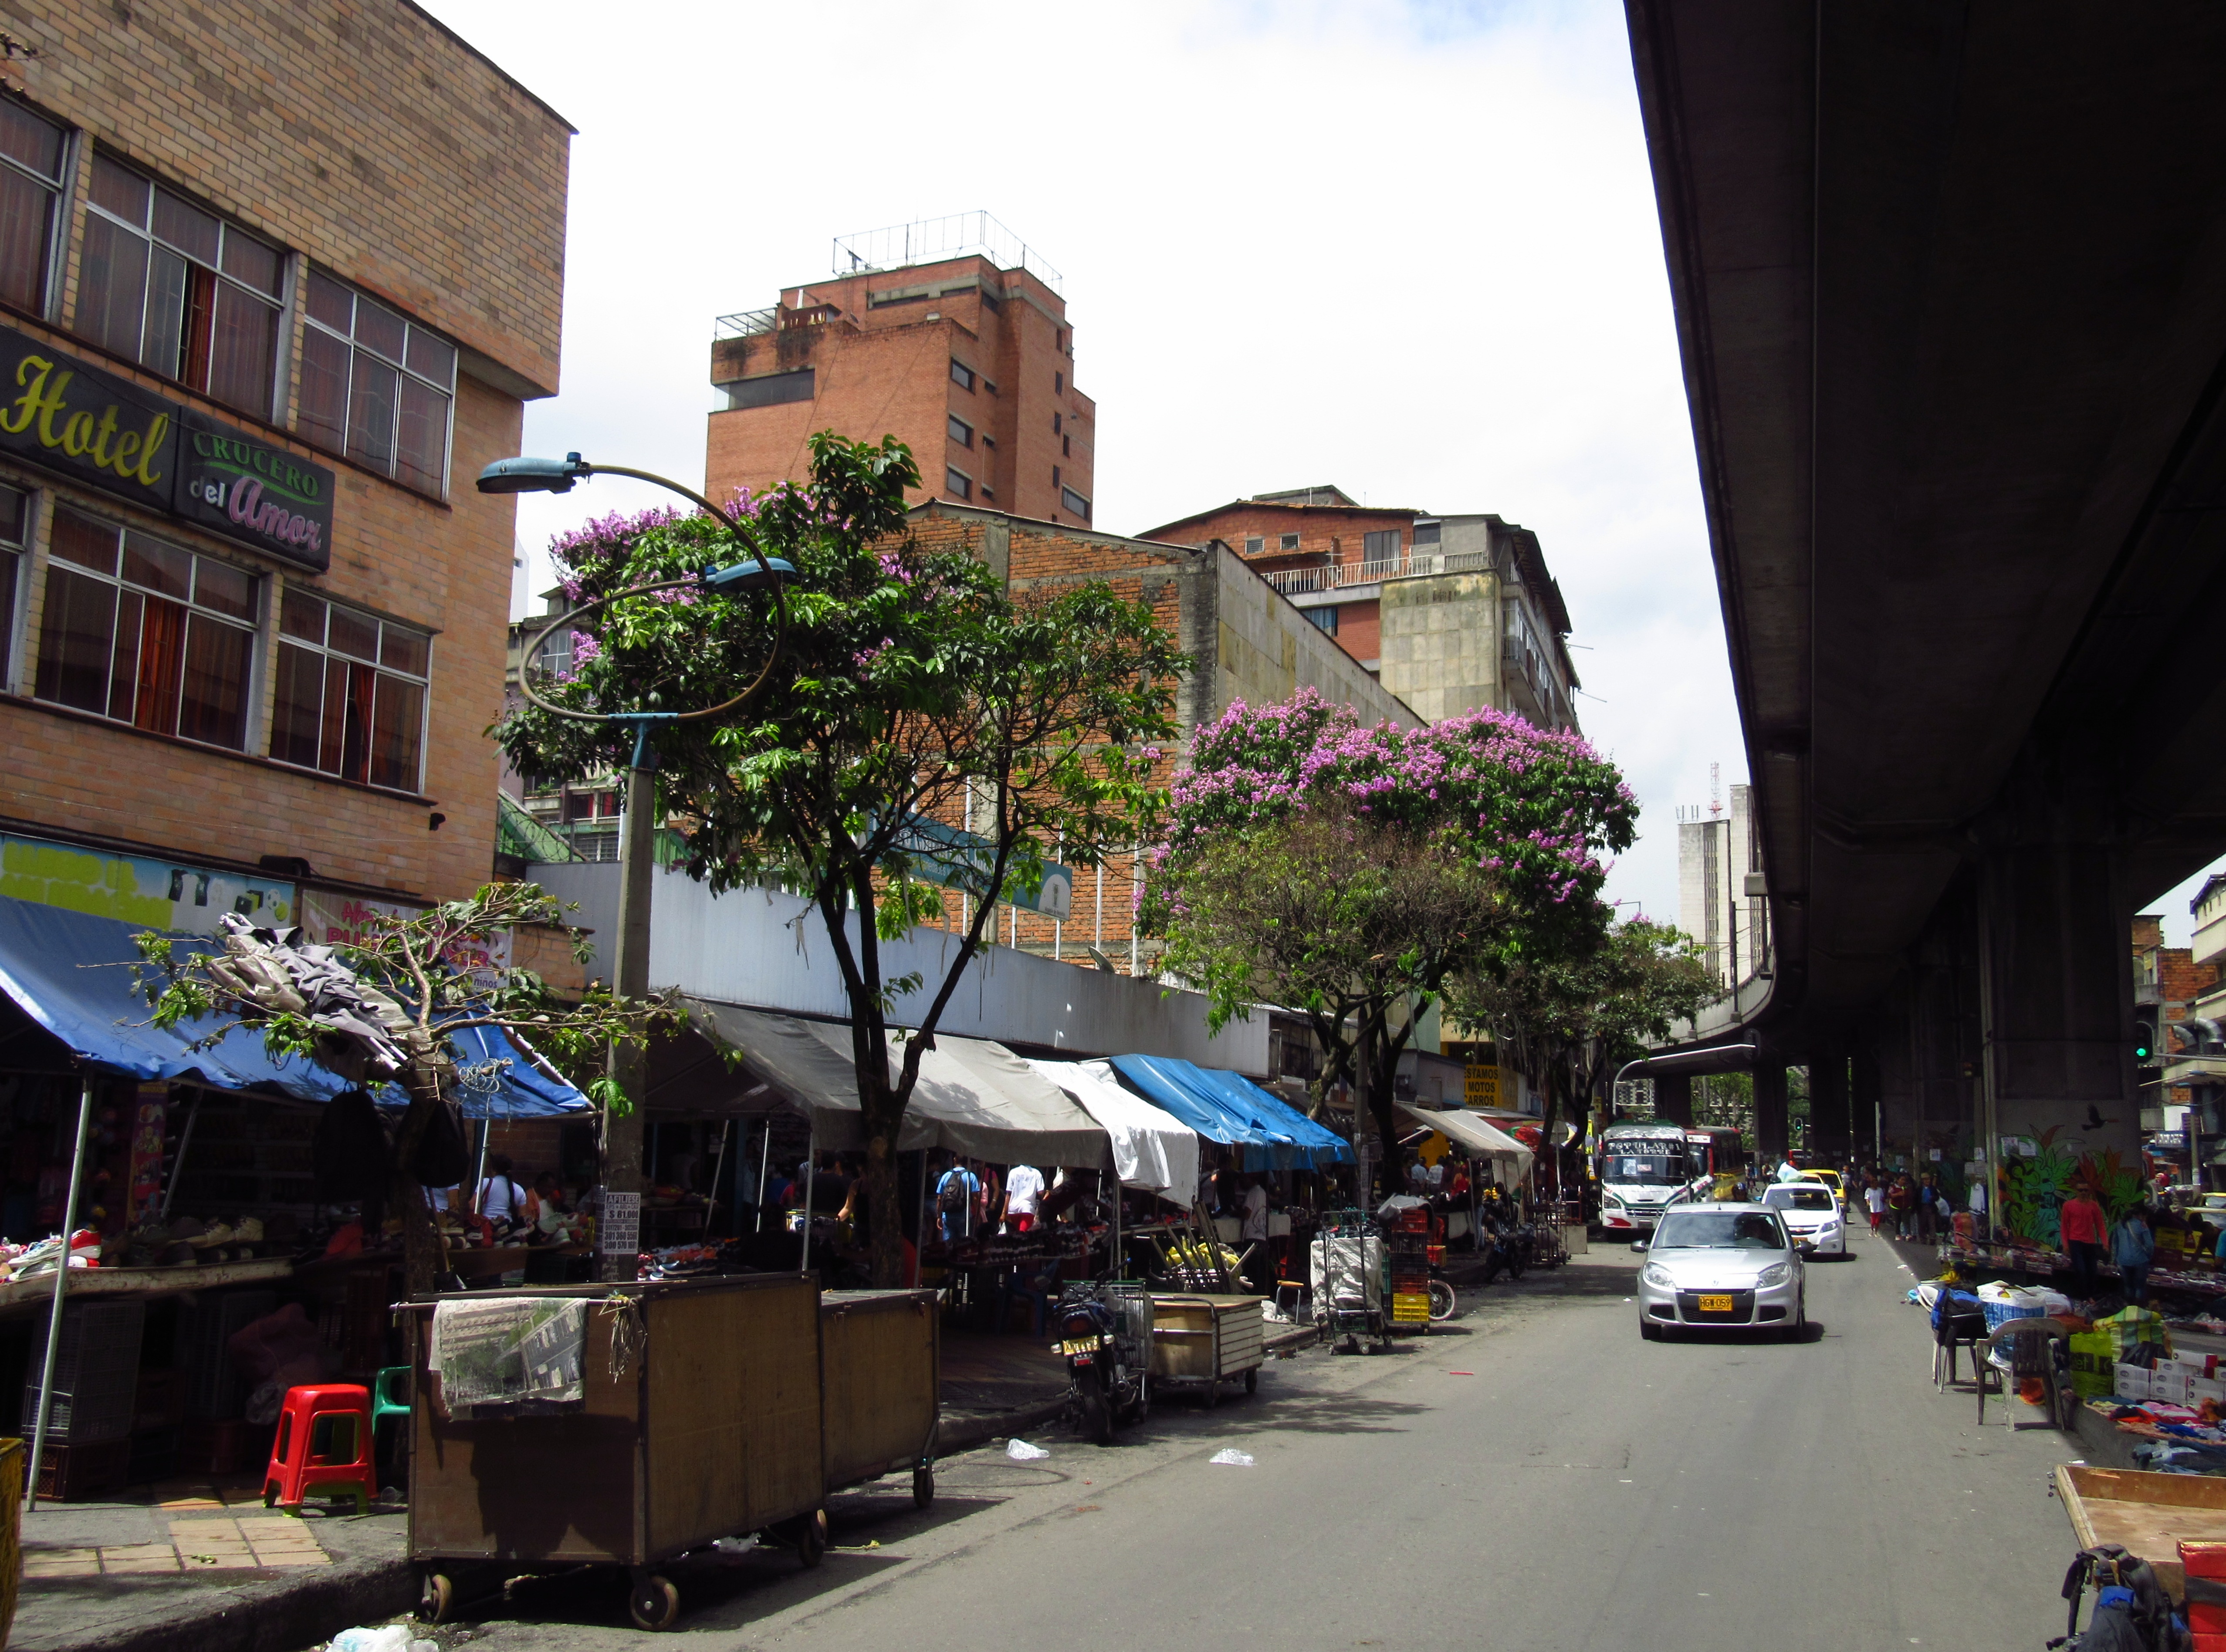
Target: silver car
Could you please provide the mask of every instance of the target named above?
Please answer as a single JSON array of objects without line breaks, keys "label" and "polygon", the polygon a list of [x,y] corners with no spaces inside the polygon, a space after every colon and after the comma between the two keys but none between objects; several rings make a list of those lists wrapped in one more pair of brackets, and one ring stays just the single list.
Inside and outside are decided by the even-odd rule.
[{"label": "silver car", "polygon": [[1805,1287],[1803,1263],[1795,1240],[1777,1211],[1759,1204],[1718,1204],[1681,1208],[1665,1212],[1651,1240],[1633,1244],[1646,1255],[1638,1291],[1642,1337],[1657,1340],[1670,1328],[1778,1325],[1787,1340],[1799,1340],[1805,1335]]}]

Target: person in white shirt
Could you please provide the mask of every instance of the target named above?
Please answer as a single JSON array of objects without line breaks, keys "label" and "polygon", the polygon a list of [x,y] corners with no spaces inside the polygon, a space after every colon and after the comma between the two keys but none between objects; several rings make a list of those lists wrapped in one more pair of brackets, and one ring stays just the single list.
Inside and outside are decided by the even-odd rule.
[{"label": "person in white shirt", "polygon": [[512,1179],[512,1161],[505,1155],[494,1154],[488,1160],[489,1175],[480,1184],[480,1213],[491,1222],[512,1223],[521,1219],[526,1192]]},{"label": "person in white shirt", "polygon": [[1884,1186],[1874,1181],[1865,1191],[1865,1200],[1867,1207],[1871,1230],[1874,1233],[1878,1231],[1887,1206],[1887,1197]]},{"label": "person in white shirt", "polygon": [[1254,1177],[1243,1196],[1241,1242],[1250,1251],[1246,1264],[1256,1287],[1263,1277],[1271,1282],[1274,1277],[1268,1238],[1268,1215],[1269,1201],[1265,1175]]},{"label": "person in white shirt", "polygon": [[1031,1166],[1021,1165],[1010,1167],[1006,1179],[1002,1217],[1011,1232],[1023,1235],[1033,1229],[1046,1183],[1040,1172]]}]

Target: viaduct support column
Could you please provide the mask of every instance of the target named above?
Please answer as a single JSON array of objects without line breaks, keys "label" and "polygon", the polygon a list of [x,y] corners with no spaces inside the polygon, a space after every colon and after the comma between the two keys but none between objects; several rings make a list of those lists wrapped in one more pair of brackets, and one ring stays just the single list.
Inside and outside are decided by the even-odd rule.
[{"label": "viaduct support column", "polygon": [[[2131,1045],[2133,1001],[2129,934],[2131,904],[2124,896],[2121,856],[2106,845],[2056,841],[2013,842],[1991,849],[1981,864],[1978,915],[1984,1087],[1981,1106],[1992,1135],[2035,1140],[2054,1127],[2053,1149],[2079,1158],[2115,1148],[2125,1162],[2139,1163],[2137,1093]],[[2014,1178],[2020,1160],[2009,1156],[2002,1167]]]},{"label": "viaduct support column", "polygon": [[1653,1080],[1655,1112],[1658,1118],[1689,1127],[1693,1121],[1692,1078],[1689,1074],[1680,1073],[1672,1075],[1657,1075]]},{"label": "viaduct support column", "polygon": [[1843,1164],[1852,1153],[1854,1138],[1850,1118],[1848,1058],[1845,1043],[1835,1038],[1812,1051],[1809,1069],[1810,1124],[1809,1147],[1817,1163],[1834,1167]]},{"label": "viaduct support column", "polygon": [[1765,1056],[1759,1061],[1752,1073],[1756,1134],[1759,1153],[1772,1162],[1784,1159],[1789,1145],[1786,1070],[1783,1060]]}]

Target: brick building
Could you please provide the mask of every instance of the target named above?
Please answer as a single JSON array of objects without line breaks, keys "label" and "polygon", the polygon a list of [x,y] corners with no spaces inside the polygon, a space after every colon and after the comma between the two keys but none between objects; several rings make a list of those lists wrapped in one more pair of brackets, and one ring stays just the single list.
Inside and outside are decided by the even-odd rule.
[{"label": "brick building", "polygon": [[912,499],[939,498],[1071,526],[1093,520],[1095,403],[1076,388],[1073,340],[1057,273],[984,212],[838,238],[836,276],[783,289],[773,308],[722,317],[711,350],[711,378],[724,403],[709,416],[706,490],[714,499],[807,475],[809,435],[829,428],[861,441],[897,435],[915,454],[923,481]]},{"label": "brick building", "polygon": [[[333,899],[455,897],[486,880],[494,855],[496,753],[482,731],[500,709],[514,503],[475,493],[469,480],[487,461],[517,452],[524,402],[556,389],[569,125],[488,60],[405,0],[245,0],[215,29],[198,12],[25,0],[9,20],[28,46],[0,105],[0,892],[91,909],[205,928],[209,886],[269,912],[294,910],[312,880]],[[53,855],[60,845],[90,852],[108,869]]]},{"label": "brick building", "polygon": [[1534,532],[1491,515],[1433,516],[1413,508],[1366,507],[1332,486],[1252,496],[1150,530],[1147,540],[1226,544],[1262,570],[1273,585],[1407,704],[1430,721],[1483,705],[1516,713],[1542,728],[1578,728],[1574,696],[1580,683],[1566,645],[1571,621]]}]

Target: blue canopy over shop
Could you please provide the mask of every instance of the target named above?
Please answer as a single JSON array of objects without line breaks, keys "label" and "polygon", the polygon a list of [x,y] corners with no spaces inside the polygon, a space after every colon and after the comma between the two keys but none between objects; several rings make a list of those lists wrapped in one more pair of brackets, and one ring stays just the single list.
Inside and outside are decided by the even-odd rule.
[{"label": "blue canopy over shop", "polygon": [[[180,1079],[221,1089],[278,1094],[305,1102],[323,1102],[350,1088],[348,1081],[305,1059],[277,1059],[267,1054],[258,1034],[236,1027],[206,1051],[187,1046],[214,1023],[168,1031],[151,1026],[149,1007],[133,993],[131,963],[139,955],[130,937],[146,926],[0,896],[0,989],[84,1065],[143,1081]],[[497,1027],[466,1028],[453,1035],[458,1064],[465,1075],[457,1096],[467,1117],[519,1121],[587,1112],[593,1105],[577,1088],[541,1070]],[[178,937],[179,951],[215,950],[212,939]],[[406,1098],[386,1085],[373,1094],[382,1103],[401,1106]]]},{"label": "blue canopy over shop", "polygon": [[1205,1068],[1180,1058],[1147,1055],[1122,1055],[1112,1058],[1112,1068],[1142,1095],[1195,1130],[1201,1137],[1241,1148],[1243,1167],[1247,1171],[1311,1169],[1354,1160],[1351,1144],[1235,1071]]}]

